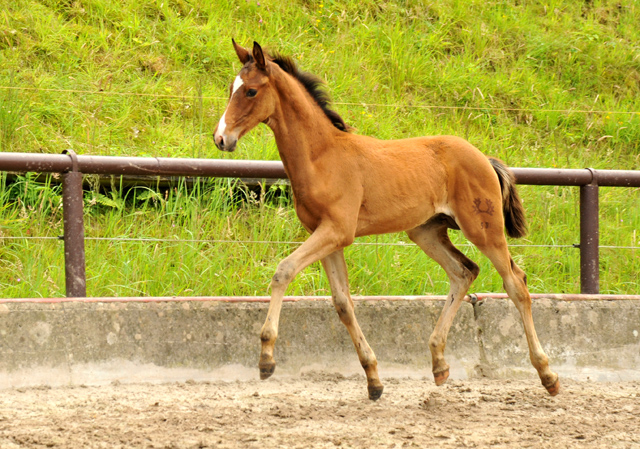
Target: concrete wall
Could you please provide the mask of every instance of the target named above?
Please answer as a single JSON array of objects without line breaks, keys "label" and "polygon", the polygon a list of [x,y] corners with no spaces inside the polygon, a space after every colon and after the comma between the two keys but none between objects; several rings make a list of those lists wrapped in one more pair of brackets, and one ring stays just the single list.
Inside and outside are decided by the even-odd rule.
[{"label": "concrete wall", "polygon": [[[180,302],[114,302],[0,303],[0,388],[34,385],[97,384],[114,381],[162,381],[196,379],[241,379],[258,377],[257,363],[260,347],[259,332],[266,313],[267,303],[231,303],[216,301],[184,301]],[[603,380],[640,379],[640,301],[582,301],[570,302],[543,299],[534,301],[534,318],[539,337],[554,369],[565,377]],[[499,378],[536,375],[529,362],[527,347],[519,316],[514,306],[507,300],[488,299],[473,305],[464,303],[451,330],[446,354],[452,369],[452,378],[463,378],[481,375]],[[356,301],[356,312],[362,328],[378,358],[381,376],[405,375],[430,377],[430,359],[427,343],[442,306],[440,301],[403,300],[399,301]],[[285,304],[281,315],[280,335],[276,347],[277,375],[295,375],[305,370],[320,369],[348,374],[361,373],[354,348],[329,301],[300,301]]]}]

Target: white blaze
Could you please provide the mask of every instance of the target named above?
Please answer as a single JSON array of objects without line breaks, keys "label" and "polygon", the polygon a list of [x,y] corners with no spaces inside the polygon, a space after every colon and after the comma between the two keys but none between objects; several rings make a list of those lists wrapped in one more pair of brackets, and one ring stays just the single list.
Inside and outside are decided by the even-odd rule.
[{"label": "white blaze", "polygon": [[[218,127],[216,135],[218,136],[222,135],[225,131],[226,127],[225,115],[226,117],[226,109],[225,112],[221,118]],[[234,81],[230,100],[233,96],[243,84],[243,81],[239,75],[238,75]]]},{"label": "white blaze", "polygon": [[223,134],[226,128],[226,124],[225,120],[226,110],[219,122],[217,133],[219,135]]},{"label": "white blaze", "polygon": [[234,95],[239,88],[243,85],[243,81],[239,75],[238,75],[235,80],[233,85],[232,96]]}]

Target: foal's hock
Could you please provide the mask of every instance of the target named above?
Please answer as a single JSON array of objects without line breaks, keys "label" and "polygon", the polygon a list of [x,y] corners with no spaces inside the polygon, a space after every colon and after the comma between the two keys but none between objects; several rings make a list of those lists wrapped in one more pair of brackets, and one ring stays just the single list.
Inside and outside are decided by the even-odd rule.
[{"label": "foal's hock", "polygon": [[504,287],[520,312],[529,348],[531,361],[551,396],[559,392],[558,375],[550,370],[547,358],[538,340],[531,315],[531,301],[525,275],[510,256],[504,232],[513,237],[523,236],[526,230],[523,207],[516,190],[513,175],[502,162],[485,156],[466,140],[451,136],[436,136],[386,141],[352,134],[342,118],[329,107],[329,98],[319,78],[299,70],[291,58],[280,55],[268,56],[255,41],[252,52],[232,42],[243,66],[230,88],[229,102],[213,136],[221,151],[234,151],[238,140],[261,121],[272,129],[285,170],[291,182],[296,212],[302,224],[311,235],[300,247],[279,263],[271,283],[271,298],[267,317],[261,332],[262,348],[259,365],[262,380],[270,377],[275,370],[274,349],[283,297],[287,286],[299,272],[313,262],[321,261],[330,282],[333,303],[353,342],[367,377],[369,397],[375,401],[383,392],[377,369],[377,361],[356,320],[343,251],[358,236],[404,231],[428,255],[442,266],[450,279],[450,292],[429,342],[435,381],[438,386],[447,380],[450,372],[444,354],[448,331],[470,285],[478,275],[479,267],[454,247],[448,236],[447,229],[458,229],[489,258],[504,281]]}]

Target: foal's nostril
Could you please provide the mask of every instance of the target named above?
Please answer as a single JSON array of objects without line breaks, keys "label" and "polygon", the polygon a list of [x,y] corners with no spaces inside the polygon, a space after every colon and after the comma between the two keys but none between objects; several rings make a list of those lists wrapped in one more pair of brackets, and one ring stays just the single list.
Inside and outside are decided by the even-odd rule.
[{"label": "foal's nostril", "polygon": [[219,138],[217,142],[216,143],[217,147],[221,150],[225,149],[224,148],[224,138],[223,136],[219,136]]}]

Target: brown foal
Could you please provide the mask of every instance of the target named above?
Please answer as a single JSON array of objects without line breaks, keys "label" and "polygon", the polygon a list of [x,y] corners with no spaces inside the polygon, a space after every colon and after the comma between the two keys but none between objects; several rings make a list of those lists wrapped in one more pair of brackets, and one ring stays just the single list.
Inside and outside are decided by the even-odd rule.
[{"label": "brown foal", "polygon": [[448,236],[448,228],[458,229],[489,258],[502,278],[504,287],[521,314],[532,363],[549,393],[554,396],[559,390],[558,375],[549,369],[548,359],[538,340],[532,319],[531,302],[524,273],[514,262],[508,250],[504,230],[512,237],[524,236],[526,228],[522,204],[515,188],[513,175],[500,161],[486,157],[466,140],[451,136],[437,136],[385,141],[350,133],[341,117],[329,108],[329,100],[319,79],[299,70],[289,57],[268,56],[255,41],[252,52],[233,42],[234,48],[243,66],[230,89],[229,103],[215,131],[215,142],[220,150],[232,152],[241,137],[261,122],[271,128],[294,194],[295,210],[302,224],[311,235],[300,247],[279,263],[271,283],[271,298],[267,317],[261,332],[262,349],[259,364],[261,379],[269,378],[275,370],[274,349],[283,297],[287,286],[301,270],[316,261],[321,261],[330,282],[333,303],[353,342],[367,377],[369,397],[374,400],[381,396],[383,387],[378,374],[376,358],[356,320],[343,251],[357,236],[405,231],[411,240],[444,268],[450,280],[450,291],[436,326],[429,340],[434,378],[437,385],[443,384],[449,376],[449,367],[444,358],[447,334],[470,285],[480,272],[478,266],[454,247]]}]

